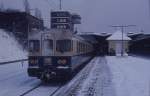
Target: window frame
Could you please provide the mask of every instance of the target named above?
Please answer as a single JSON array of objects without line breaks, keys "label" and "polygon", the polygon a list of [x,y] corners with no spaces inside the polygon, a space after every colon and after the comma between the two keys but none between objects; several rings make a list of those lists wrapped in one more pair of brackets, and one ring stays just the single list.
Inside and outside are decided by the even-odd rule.
[{"label": "window frame", "polygon": [[[29,43],[28,48],[29,52],[36,53],[34,52],[39,52],[40,50],[40,40],[29,40]],[[32,49],[30,44],[32,43],[33,44],[32,47],[33,47]],[[36,42],[36,43],[35,44],[35,42]]]}]

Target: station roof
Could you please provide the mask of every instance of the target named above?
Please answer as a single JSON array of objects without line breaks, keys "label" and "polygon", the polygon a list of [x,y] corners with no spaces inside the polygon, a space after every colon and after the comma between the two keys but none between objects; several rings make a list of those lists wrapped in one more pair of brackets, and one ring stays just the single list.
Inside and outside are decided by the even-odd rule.
[{"label": "station roof", "polygon": [[94,36],[92,35],[103,37],[107,37],[111,35],[110,33],[104,32],[100,33],[92,32],[80,32],[82,33],[78,33],[78,35],[87,35]]},{"label": "station roof", "polygon": [[78,33],[76,34],[82,37],[87,41],[94,44],[97,44],[101,42],[105,42],[107,37],[111,35],[111,34],[105,32],[104,34],[104,32],[102,33],[86,32],[80,32],[82,33]]},{"label": "station roof", "polygon": [[87,41],[94,44],[94,43],[98,43],[97,39],[93,36],[91,35],[78,35],[82,37]]},{"label": "station roof", "polygon": [[133,38],[133,42],[134,41],[146,40],[150,39],[150,34],[143,34],[136,36],[136,38]]},{"label": "station roof", "polygon": [[[127,36],[128,35],[124,33],[122,34],[123,33],[119,30],[116,31],[116,32],[107,38],[107,40],[110,40],[108,41],[113,40],[123,40],[121,39],[126,40],[132,40]],[[122,37],[123,34],[123,39]]]}]

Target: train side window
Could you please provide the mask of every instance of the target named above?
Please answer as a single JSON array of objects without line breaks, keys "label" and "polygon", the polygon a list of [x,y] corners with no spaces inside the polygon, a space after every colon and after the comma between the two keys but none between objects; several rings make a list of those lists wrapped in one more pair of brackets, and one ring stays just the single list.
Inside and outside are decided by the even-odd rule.
[{"label": "train side window", "polygon": [[83,52],[85,52],[85,44],[83,44]]},{"label": "train side window", "polygon": [[73,51],[74,50],[73,41],[72,39],[71,41],[71,51]]},{"label": "train side window", "polygon": [[86,52],[88,52],[87,47],[88,45],[86,43]]},{"label": "train side window", "polygon": [[84,44],[81,43],[81,52],[85,51],[84,50]]},{"label": "train side window", "polygon": [[81,51],[82,46],[81,48],[81,43],[79,41],[79,54],[82,50]]},{"label": "train side window", "polygon": [[68,39],[64,40],[57,40],[56,45],[56,50],[59,52],[63,52],[61,53],[71,51],[71,40],[66,40]]},{"label": "train side window", "polygon": [[86,52],[86,46],[85,48],[86,44],[84,44],[84,52]]},{"label": "train side window", "polygon": [[40,41],[38,40],[30,40],[29,43],[29,51],[32,52],[39,52],[40,48]]},{"label": "train side window", "polygon": [[84,52],[86,52],[86,44],[84,44]]},{"label": "train side window", "polygon": [[82,43],[80,43],[81,49],[81,53],[83,49],[82,50],[83,46],[82,48]]},{"label": "train side window", "polygon": [[80,42],[78,42],[78,53],[80,53]]},{"label": "train side window", "polygon": [[77,40],[77,53],[79,53],[79,42]]},{"label": "train side window", "polygon": [[81,52],[83,52],[83,44],[81,42]]}]

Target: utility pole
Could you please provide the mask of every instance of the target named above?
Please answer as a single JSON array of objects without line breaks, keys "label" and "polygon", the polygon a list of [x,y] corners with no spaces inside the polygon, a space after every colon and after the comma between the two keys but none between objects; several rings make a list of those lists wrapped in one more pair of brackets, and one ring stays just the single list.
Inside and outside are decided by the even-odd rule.
[{"label": "utility pole", "polygon": [[35,8],[35,15],[38,19],[42,19],[41,11],[37,8]]},{"label": "utility pole", "polygon": [[62,10],[62,0],[60,0],[60,10]]},{"label": "utility pole", "polygon": [[26,13],[30,14],[30,6],[28,0],[24,0],[24,4],[25,10]]},{"label": "utility pole", "polygon": [[4,10],[4,5],[2,0],[0,6],[0,11],[3,12]]},{"label": "utility pole", "polygon": [[135,27],[137,25],[119,25],[115,26],[112,26],[110,27],[121,28],[122,35],[122,39],[121,42],[122,40],[122,45],[121,56],[123,56],[124,52],[124,47],[123,38],[124,28],[131,27]]},{"label": "utility pole", "polygon": [[149,14],[149,18],[150,16],[150,0],[148,0],[148,4],[149,8],[148,6],[149,10],[148,8],[149,12],[148,11]]}]

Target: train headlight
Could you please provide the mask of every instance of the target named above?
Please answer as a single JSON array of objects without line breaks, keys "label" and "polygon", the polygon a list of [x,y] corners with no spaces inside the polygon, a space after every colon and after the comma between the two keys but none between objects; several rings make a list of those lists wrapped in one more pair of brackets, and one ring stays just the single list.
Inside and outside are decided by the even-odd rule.
[{"label": "train headlight", "polygon": [[30,62],[28,63],[33,64],[38,64],[38,60],[36,59],[32,59],[28,61]]},{"label": "train headlight", "polygon": [[56,62],[59,64],[63,64],[63,65],[67,63],[67,60],[65,59],[61,59]]},{"label": "train headlight", "polygon": [[44,61],[45,64],[51,64],[51,58],[45,58]]}]

